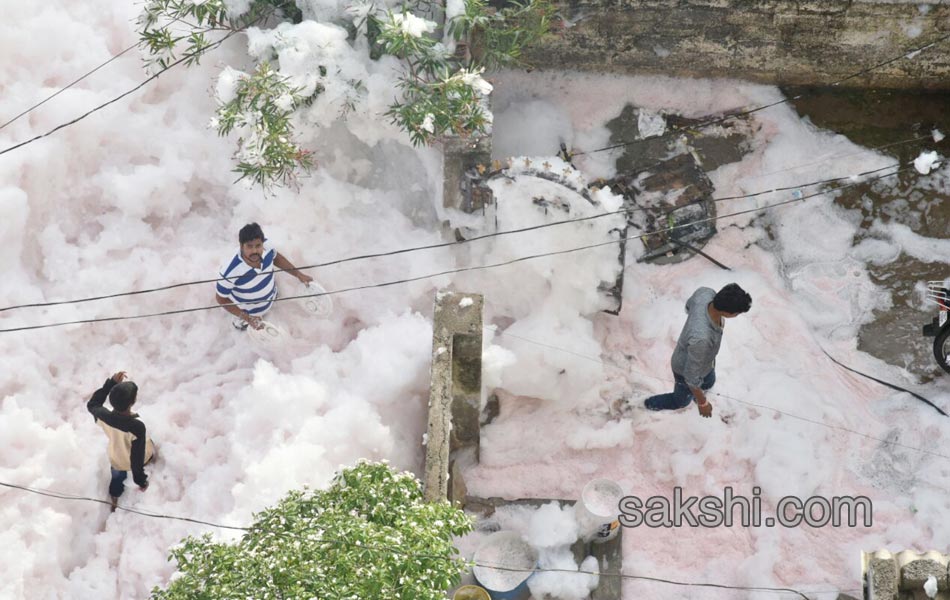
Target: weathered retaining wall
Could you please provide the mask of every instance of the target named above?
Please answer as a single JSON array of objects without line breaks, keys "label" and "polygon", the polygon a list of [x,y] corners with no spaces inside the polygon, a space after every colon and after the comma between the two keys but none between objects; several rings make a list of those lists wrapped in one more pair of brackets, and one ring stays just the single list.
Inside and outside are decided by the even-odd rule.
[{"label": "weathered retaining wall", "polygon": [[[950,35],[950,2],[933,0],[909,2],[874,0],[555,0],[568,24],[526,55],[527,61],[535,67],[705,77],[730,77],[777,84],[826,85],[869,66],[898,56],[907,50],[920,47],[941,36]],[[950,89],[950,40],[946,40],[910,59],[900,60],[842,84],[849,87],[880,87],[922,89]]]}]

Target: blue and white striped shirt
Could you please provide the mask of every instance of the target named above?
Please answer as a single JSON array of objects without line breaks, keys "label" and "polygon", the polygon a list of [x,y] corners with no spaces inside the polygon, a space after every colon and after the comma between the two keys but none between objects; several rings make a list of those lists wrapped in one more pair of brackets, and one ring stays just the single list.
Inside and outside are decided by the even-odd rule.
[{"label": "blue and white striped shirt", "polygon": [[223,279],[217,282],[216,290],[219,296],[230,299],[236,303],[239,308],[251,315],[261,315],[270,309],[277,294],[275,282],[274,263],[277,253],[276,249],[270,247],[265,243],[262,252],[261,268],[257,269],[249,265],[243,260],[239,251],[221,271],[220,275]]}]

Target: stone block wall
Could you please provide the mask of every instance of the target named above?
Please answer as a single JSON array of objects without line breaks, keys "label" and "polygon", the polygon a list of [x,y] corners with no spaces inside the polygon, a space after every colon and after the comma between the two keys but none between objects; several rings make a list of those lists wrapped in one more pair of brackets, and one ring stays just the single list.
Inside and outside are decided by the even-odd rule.
[{"label": "stone block wall", "polygon": [[935,600],[950,600],[950,556],[934,551],[923,553],[904,551],[894,554],[885,550],[863,554],[865,596],[871,600],[923,600],[928,597],[923,588],[929,577],[933,577],[937,584]]},{"label": "stone block wall", "polygon": [[[871,65],[890,59],[950,33],[950,3],[933,0],[911,3],[877,0],[555,0],[567,24],[526,55],[527,62],[539,68],[682,76],[738,78],[775,84],[827,85]],[[910,59],[900,60],[843,84],[848,87],[869,87],[922,89],[950,89],[950,40],[946,40]]]}]

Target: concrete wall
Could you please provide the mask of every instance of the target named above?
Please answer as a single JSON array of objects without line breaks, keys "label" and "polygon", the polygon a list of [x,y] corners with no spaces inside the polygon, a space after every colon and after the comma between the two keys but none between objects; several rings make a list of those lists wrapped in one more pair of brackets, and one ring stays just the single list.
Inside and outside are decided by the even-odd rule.
[{"label": "concrete wall", "polygon": [[[707,77],[731,77],[778,84],[824,85],[950,34],[950,2],[930,0],[915,2],[858,0],[555,0],[568,24],[526,55],[527,62],[537,67],[625,73]],[[884,87],[926,89],[950,89],[950,39],[920,53],[914,60],[904,59],[843,84],[849,87]]]}]

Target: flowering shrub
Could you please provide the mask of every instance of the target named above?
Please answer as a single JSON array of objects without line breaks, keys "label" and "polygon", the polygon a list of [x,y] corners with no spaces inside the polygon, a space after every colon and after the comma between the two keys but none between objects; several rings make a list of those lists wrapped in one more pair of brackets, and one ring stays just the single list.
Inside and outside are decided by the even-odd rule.
[{"label": "flowering shrub", "polygon": [[410,473],[397,473],[386,464],[364,462],[339,473],[327,490],[291,492],[274,507],[260,512],[246,534],[236,543],[215,543],[209,535],[187,538],[170,555],[178,564],[178,572],[165,589],[153,589],[152,600],[219,600],[241,598],[267,599],[296,598],[347,599],[444,600],[446,590],[457,583],[462,572],[469,567],[452,544],[453,538],[471,531],[471,520],[460,510],[445,503],[423,503],[420,482]]},{"label": "flowering shrub", "polygon": [[[354,56],[367,63],[386,55],[397,58],[403,66],[393,84],[395,98],[381,115],[404,131],[414,145],[430,144],[447,135],[468,136],[487,133],[492,123],[487,98],[493,88],[483,77],[486,70],[520,62],[523,49],[550,31],[551,0],[515,0],[499,11],[488,6],[484,0],[461,0],[447,20],[445,40],[434,37],[439,25],[425,16],[433,10],[421,0],[395,11],[375,4],[353,4],[345,13],[346,25],[307,19],[293,0],[148,0],[140,19],[141,35],[152,67],[165,68],[179,59],[191,65],[225,36],[250,27],[258,33],[270,24],[269,49],[255,43],[257,66],[251,73],[229,70],[238,79],[225,86],[218,84],[218,112],[209,124],[221,135],[237,134],[236,171],[242,179],[264,186],[292,184],[298,172],[312,167],[311,152],[304,150],[295,135],[295,121],[300,126],[301,114],[306,112],[309,123],[326,124],[328,110],[335,110],[334,119],[348,116],[367,97],[366,68],[358,66]],[[300,44],[303,34],[295,37],[294,27],[302,28],[313,41],[308,60],[282,65],[278,49]]]}]

